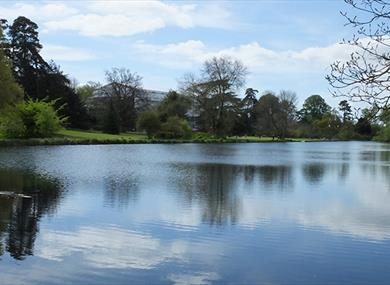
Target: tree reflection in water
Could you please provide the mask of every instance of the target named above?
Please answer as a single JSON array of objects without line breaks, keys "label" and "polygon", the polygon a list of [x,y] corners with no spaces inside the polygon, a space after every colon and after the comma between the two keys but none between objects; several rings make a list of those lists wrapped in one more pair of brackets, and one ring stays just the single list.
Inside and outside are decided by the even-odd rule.
[{"label": "tree reflection in water", "polygon": [[242,210],[240,190],[247,191],[255,185],[256,189],[262,191],[271,191],[275,190],[283,192],[293,189],[292,167],[288,165],[270,166],[236,165],[226,164],[175,164],[173,167],[176,178],[178,177],[181,179],[171,179],[180,185],[174,185],[174,189],[180,189],[180,194],[184,194],[184,199],[189,202],[200,200],[203,213],[202,218],[203,222],[213,225],[234,224],[239,222],[240,212]]},{"label": "tree reflection in water", "polygon": [[0,169],[0,184],[3,188],[0,191],[8,191],[31,196],[31,198],[13,198],[4,196],[0,196],[0,254],[3,255],[7,251],[14,258],[20,260],[25,258],[25,256],[33,254],[35,238],[39,229],[39,221],[43,215],[50,215],[54,213],[63,195],[63,185],[57,180],[52,178],[41,176],[29,171],[24,171],[13,169]]}]

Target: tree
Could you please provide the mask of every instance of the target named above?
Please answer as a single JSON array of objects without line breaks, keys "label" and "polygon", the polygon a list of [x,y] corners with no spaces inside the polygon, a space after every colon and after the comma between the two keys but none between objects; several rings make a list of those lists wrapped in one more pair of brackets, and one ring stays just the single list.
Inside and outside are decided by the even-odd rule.
[{"label": "tree", "polygon": [[263,135],[275,137],[282,137],[285,130],[283,129],[284,125],[282,124],[283,118],[282,119],[283,114],[279,98],[272,92],[269,92],[262,96],[261,96],[256,105],[257,128],[257,132],[259,135]]},{"label": "tree", "polygon": [[280,102],[282,115],[281,116],[281,120],[280,124],[282,125],[281,129],[283,130],[283,137],[287,135],[287,132],[293,127],[296,122],[297,113],[296,106],[298,100],[297,97],[296,93],[286,90],[282,90],[279,94],[278,98]]},{"label": "tree", "polygon": [[349,6],[357,12],[357,15],[351,15],[346,12],[341,13],[347,19],[347,24],[357,29],[357,32],[352,39],[344,42],[352,47],[353,50],[348,61],[337,61],[331,65],[331,73],[325,77],[333,88],[333,94],[336,96],[344,96],[351,100],[365,102],[373,106],[379,106],[378,110],[389,108],[390,100],[390,79],[389,75],[390,69],[390,58],[389,45],[390,27],[389,23],[390,17],[390,3],[383,0],[344,0]]},{"label": "tree", "polygon": [[12,63],[13,73],[17,82],[23,87],[25,99],[31,98],[40,100],[45,99],[56,102],[56,108],[60,110],[61,115],[69,117],[69,122],[72,127],[83,127],[83,122],[85,119],[86,111],[75,91],[72,87],[70,81],[54,62],[47,62],[41,57],[40,53],[42,46],[38,37],[38,25],[25,17],[21,16],[14,20],[13,25],[8,25],[6,21],[2,19],[2,26],[8,30],[7,37],[4,38],[4,47],[5,53]]},{"label": "tree", "polygon": [[338,132],[341,126],[341,122],[336,110],[334,110],[324,114],[322,117],[312,122],[312,124],[314,128],[314,134],[318,135],[320,137],[324,137],[330,139],[334,137]]},{"label": "tree", "polygon": [[244,108],[252,109],[257,102],[257,100],[256,96],[259,91],[255,89],[251,88],[247,88],[245,92],[245,96],[242,101],[243,101],[244,105]]},{"label": "tree", "polygon": [[144,111],[148,105],[150,100],[147,94],[142,87],[142,77],[124,68],[113,68],[105,73],[108,84],[100,88],[99,91],[104,98],[113,104],[114,108],[118,114],[120,131],[134,130],[136,126],[136,120],[139,112]]},{"label": "tree", "polygon": [[247,88],[245,92],[245,97],[242,99],[241,104],[241,108],[242,112],[238,115],[240,115],[238,119],[239,120],[238,124],[237,129],[241,129],[241,132],[239,132],[235,131],[240,134],[253,134],[255,130],[256,118],[255,106],[257,102],[257,100],[256,96],[258,92],[258,90],[251,88]]},{"label": "tree", "polygon": [[339,102],[339,110],[340,110],[342,114],[342,118],[343,124],[352,120],[352,111],[351,107],[348,102],[347,100],[343,100]]},{"label": "tree", "polygon": [[310,123],[323,117],[323,115],[331,111],[331,108],[320,95],[313,95],[309,97],[304,101],[303,108],[299,111],[299,115],[302,122]]},{"label": "tree", "polygon": [[114,105],[113,100],[110,100],[108,105],[108,109],[106,112],[104,120],[103,131],[107,133],[114,134],[119,134],[120,132],[120,121],[118,113]]},{"label": "tree", "polygon": [[363,116],[359,118],[355,126],[355,132],[363,136],[368,136],[368,137],[372,136],[373,132],[372,127],[370,121],[365,117]]},{"label": "tree", "polygon": [[24,89],[26,97],[37,99],[44,99],[48,94],[39,94],[39,91],[41,83],[38,79],[51,70],[50,66],[40,55],[40,51],[42,47],[38,37],[38,25],[25,17],[21,16],[14,20],[13,25],[8,25],[6,21],[4,21],[4,26],[8,31],[4,45],[6,54],[10,59],[12,63],[14,75],[17,81]]},{"label": "tree", "polygon": [[247,72],[246,67],[239,61],[226,56],[212,58],[204,62],[199,80],[194,78],[196,77],[191,76],[187,78],[186,91],[194,97],[200,118],[201,123],[204,129],[220,135],[228,133],[233,126],[234,118],[234,114],[237,108],[238,100],[236,95],[239,89],[244,85]]},{"label": "tree", "polygon": [[[1,46],[0,53],[0,109],[4,108],[6,105],[13,104],[19,101],[23,96],[23,91],[21,87],[17,84],[13,76],[12,71],[9,60],[4,56],[2,45],[4,43],[0,42]],[[2,30],[0,27],[0,38],[3,38]]]},{"label": "tree", "polygon": [[186,115],[189,110],[191,106],[191,101],[189,97],[178,93],[176,91],[170,90],[158,107],[158,112],[159,110],[160,117],[164,122],[167,121],[168,117],[174,117],[176,116],[180,118],[185,119]]},{"label": "tree", "polygon": [[90,98],[93,96],[93,92],[98,88],[98,84],[93,82],[87,82],[89,83],[80,86],[76,86],[75,89],[76,93],[82,102],[84,103]]},{"label": "tree", "polygon": [[143,131],[147,133],[148,137],[151,137],[155,135],[160,131],[161,127],[161,123],[159,119],[158,113],[153,111],[145,111],[140,114],[137,120],[137,129]]}]

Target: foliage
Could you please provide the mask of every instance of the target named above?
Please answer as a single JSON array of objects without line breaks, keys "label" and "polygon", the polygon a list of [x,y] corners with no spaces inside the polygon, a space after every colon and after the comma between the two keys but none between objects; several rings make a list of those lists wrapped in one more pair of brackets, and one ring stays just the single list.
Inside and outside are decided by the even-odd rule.
[{"label": "foliage", "polygon": [[166,122],[162,124],[160,134],[159,132],[159,137],[167,139],[178,138],[188,139],[191,138],[192,131],[187,121],[178,117],[179,116],[172,116],[174,117],[169,117]]},{"label": "foliage", "polygon": [[281,134],[281,124],[280,124],[282,113],[280,102],[278,97],[272,93],[267,93],[260,98],[256,105],[257,129],[257,133],[262,136],[266,136],[279,137]]},{"label": "foliage", "polygon": [[326,138],[330,139],[336,136],[341,126],[341,122],[339,117],[337,116],[336,112],[326,112],[321,118],[314,121],[313,125],[316,130],[314,131],[322,138]]},{"label": "foliage", "polygon": [[357,122],[355,126],[355,132],[360,135],[365,136],[372,136],[373,134],[373,129],[369,120],[365,117],[360,117]]},{"label": "foliage", "polygon": [[[5,57],[2,49],[0,49],[0,109],[1,109],[10,104],[13,104],[22,99],[23,95],[23,91],[21,87],[17,84],[13,76],[12,71],[9,60]],[[0,26],[0,38],[2,38],[2,30]]]},{"label": "foliage", "polygon": [[358,134],[355,132],[354,125],[352,122],[346,122],[348,123],[343,123],[343,125],[339,129],[335,137],[338,139],[343,140],[359,139],[360,138]]},{"label": "foliage", "polygon": [[111,99],[109,103],[108,109],[106,112],[106,117],[104,121],[103,129],[106,133],[113,134],[119,134],[120,132],[120,120],[119,115]]},{"label": "foliage", "polygon": [[14,107],[10,108],[4,113],[0,119],[0,129],[4,136],[8,138],[38,138],[51,137],[60,129],[66,118],[60,118],[54,108],[55,102],[47,102],[29,99],[29,100],[19,103]]},{"label": "foliage", "polygon": [[233,132],[236,134],[255,134],[256,116],[255,108],[257,101],[256,97],[258,90],[251,88],[247,88],[245,92],[245,96],[241,101],[240,106],[241,112],[238,114]]},{"label": "foliage", "polygon": [[274,93],[270,92],[265,93],[258,101],[255,106],[255,115],[257,120],[256,124],[257,128],[257,134],[264,136],[264,135],[269,136],[281,138],[285,138],[287,135],[295,119],[295,111],[296,97],[295,93],[288,91],[282,91],[278,97]]},{"label": "foliage", "polygon": [[190,109],[191,105],[191,101],[189,97],[178,93],[176,91],[170,90],[158,107],[158,111],[160,115],[161,120],[165,122],[166,120],[167,122],[168,117],[172,117],[177,116],[177,117],[185,119],[187,113]]},{"label": "foliage", "polygon": [[25,94],[25,99],[29,98],[41,100],[46,98],[57,103],[55,106],[59,111],[62,116],[68,116],[70,125],[74,127],[84,127],[83,124],[86,120],[86,111],[69,80],[54,62],[46,62],[40,54],[42,47],[38,35],[38,25],[29,19],[25,17],[20,16],[9,26],[5,20],[2,21],[3,25],[7,30],[7,37],[3,37],[3,44],[6,56],[11,60],[13,72],[16,81],[23,87]]},{"label": "foliage", "polygon": [[378,135],[373,138],[376,140],[386,142],[390,142],[390,124],[381,129]]},{"label": "foliage", "polygon": [[137,122],[137,129],[141,131],[145,131],[150,139],[152,137],[155,135],[159,132],[161,127],[161,123],[157,112],[153,111],[145,111],[139,115]]},{"label": "foliage", "polygon": [[80,99],[83,103],[87,103],[85,102],[92,97],[93,93],[96,90],[97,86],[98,85],[92,82],[89,82],[89,83],[76,87],[76,93]]},{"label": "foliage", "polygon": [[347,100],[343,100],[339,102],[339,109],[342,114],[342,120],[343,124],[344,124],[352,120],[352,109],[350,105]]},{"label": "foliage", "polygon": [[244,85],[247,72],[246,67],[239,61],[226,56],[221,57],[214,57],[204,62],[203,65],[200,78],[196,78],[192,75],[188,75],[183,82],[183,91],[194,99],[194,107],[195,111],[198,115],[198,121],[199,129],[212,132],[218,135],[224,135],[229,133],[233,127],[238,104],[240,101],[237,97],[237,91]]},{"label": "foliage", "polygon": [[322,118],[324,114],[330,112],[331,108],[320,95],[313,95],[309,97],[304,101],[303,107],[299,112],[300,119],[304,122],[311,123]]}]

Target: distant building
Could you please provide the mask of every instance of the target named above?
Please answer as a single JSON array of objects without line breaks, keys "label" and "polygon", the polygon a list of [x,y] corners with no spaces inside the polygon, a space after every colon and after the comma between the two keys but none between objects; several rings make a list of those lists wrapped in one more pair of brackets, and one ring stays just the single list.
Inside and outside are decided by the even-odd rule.
[{"label": "distant building", "polygon": [[168,93],[169,92],[155,90],[145,89],[144,90],[148,95],[150,99],[152,105],[157,105],[160,103],[161,103]]},{"label": "distant building", "polygon": [[[168,93],[168,92],[156,90],[147,89],[143,89],[147,96],[150,100],[150,105],[155,106],[162,102]],[[110,83],[99,88],[94,91],[92,96],[89,100],[95,101],[96,100],[105,98],[110,92],[112,89],[112,87]]]}]

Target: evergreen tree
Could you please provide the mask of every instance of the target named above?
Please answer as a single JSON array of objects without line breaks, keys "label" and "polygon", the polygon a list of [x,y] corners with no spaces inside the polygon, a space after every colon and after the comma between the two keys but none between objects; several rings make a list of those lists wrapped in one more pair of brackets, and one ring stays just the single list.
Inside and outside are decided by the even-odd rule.
[{"label": "evergreen tree", "polygon": [[[12,104],[22,99],[23,94],[23,90],[21,88],[16,82],[13,76],[9,60],[4,56],[3,49],[3,42],[0,42],[2,48],[0,50],[0,109],[4,108],[7,104]],[[4,39],[3,38],[2,30],[0,26],[0,39]]]},{"label": "evergreen tree", "polygon": [[25,94],[25,99],[29,98],[34,99],[43,99],[56,100],[56,108],[60,108],[60,115],[69,117],[69,122],[72,127],[83,127],[83,123],[86,119],[86,112],[69,79],[62,72],[59,67],[52,62],[47,62],[41,57],[40,53],[42,46],[38,37],[38,25],[25,17],[18,17],[11,25],[7,25],[6,21],[2,20],[2,24],[8,31],[4,45],[6,54],[11,61],[15,78],[19,84],[23,87]]}]

